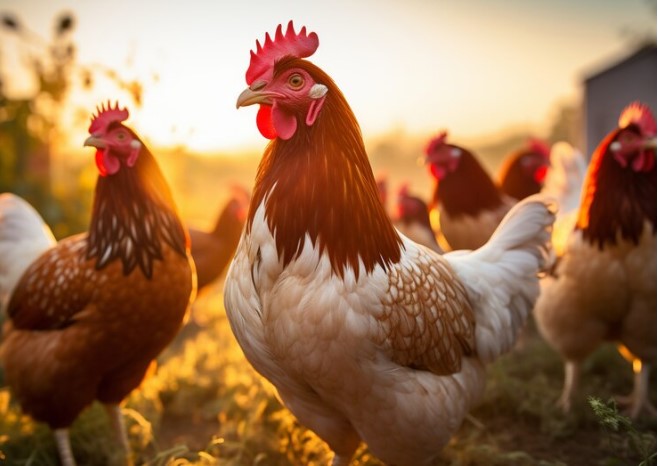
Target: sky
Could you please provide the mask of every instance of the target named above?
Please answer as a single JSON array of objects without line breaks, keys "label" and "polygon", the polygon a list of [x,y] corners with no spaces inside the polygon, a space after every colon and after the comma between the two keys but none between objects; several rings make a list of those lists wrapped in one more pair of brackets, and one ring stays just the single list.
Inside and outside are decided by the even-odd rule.
[{"label": "sky", "polygon": [[[80,64],[98,64],[115,69],[126,79],[139,79],[145,86],[143,107],[131,109],[130,125],[155,146],[184,145],[196,151],[229,153],[266,144],[255,126],[256,107],[235,109],[236,98],[246,86],[244,76],[255,41],[292,19],[297,29],[304,25],[319,36],[320,46],[310,60],[327,72],[341,88],[356,115],[365,137],[373,137],[392,130],[420,134],[446,128],[453,135],[469,138],[492,134],[513,126],[525,125],[542,130],[555,111],[558,103],[579,100],[582,78],[630,52],[631,36],[647,30],[655,35],[655,6],[646,0],[416,0],[248,1],[194,0],[165,2],[157,0],[0,0],[0,12],[11,12],[28,28],[48,40],[55,17],[62,11],[72,11],[77,21],[73,35]],[[88,93],[72,92],[72,102],[91,110],[105,98],[130,104],[125,94],[108,84]],[[13,59],[9,49],[21,47],[9,32],[0,32],[4,61]],[[17,94],[29,92],[31,81],[21,78],[8,81],[7,87]],[[72,139],[83,140],[87,127],[78,123],[71,128]],[[19,71],[20,62],[2,68]]]}]

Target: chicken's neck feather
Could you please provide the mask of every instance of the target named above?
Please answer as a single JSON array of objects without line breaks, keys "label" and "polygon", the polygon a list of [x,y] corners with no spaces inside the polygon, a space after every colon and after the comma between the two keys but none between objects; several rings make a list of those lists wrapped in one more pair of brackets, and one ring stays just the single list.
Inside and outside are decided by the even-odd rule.
[{"label": "chicken's neck feather", "polygon": [[176,207],[169,188],[154,158],[144,147],[134,168],[123,167],[117,174],[99,178],[96,189],[88,238],[87,259],[96,259],[96,268],[101,269],[117,258],[123,262],[123,271],[126,276],[138,265],[146,277],[152,277],[153,261],[162,259],[162,245],[163,241],[181,255],[186,256],[187,236],[178,216]]},{"label": "chicken's neck feather", "polygon": [[471,216],[476,216],[483,211],[497,209],[503,205],[503,200],[500,192],[489,175],[470,152],[464,150],[459,164],[455,172],[449,174],[435,186],[435,190],[431,208],[441,204],[449,215],[456,218],[464,215]]},{"label": "chicken's neck feather", "polygon": [[582,230],[584,239],[602,249],[607,244],[614,244],[620,239],[638,244],[644,228],[645,221],[649,221],[654,235],[656,234],[656,165],[651,171],[639,172],[619,166],[609,151],[609,145],[616,137],[617,133],[613,132],[603,141],[594,153],[588,169],[583,187],[583,194],[576,229]]},{"label": "chicken's neck feather", "polygon": [[266,149],[258,170],[249,216],[248,229],[252,224],[256,209],[265,199],[268,227],[275,235],[278,253],[285,266],[300,254],[307,233],[313,243],[318,245],[321,252],[326,252],[331,262],[334,273],[342,277],[349,266],[358,277],[360,260],[368,274],[378,264],[385,268],[400,260],[402,243],[379,200],[378,191],[357,121],[340,91],[329,77],[314,67],[314,74],[322,73],[316,80],[328,86],[329,90],[321,114],[312,126],[306,126],[302,118],[294,136],[288,140],[275,139]]}]

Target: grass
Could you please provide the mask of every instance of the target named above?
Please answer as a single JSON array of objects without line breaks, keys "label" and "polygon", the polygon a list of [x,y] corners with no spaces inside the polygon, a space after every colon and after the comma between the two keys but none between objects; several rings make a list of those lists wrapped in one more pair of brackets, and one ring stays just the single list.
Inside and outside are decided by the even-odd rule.
[{"label": "grass", "polygon": [[[311,432],[302,427],[279,402],[272,387],[253,371],[244,358],[231,333],[223,313],[221,292],[218,286],[201,296],[195,304],[191,318],[172,345],[161,355],[157,369],[126,401],[124,411],[136,464],[155,466],[209,465],[234,466],[324,465],[329,463],[331,455],[326,446]],[[618,414],[613,406],[602,401],[616,394],[629,392],[632,385],[631,369],[612,346],[603,347],[590,357],[584,369],[583,386],[572,415],[566,416],[557,411],[554,404],[562,388],[562,362],[538,336],[531,320],[516,350],[490,366],[487,390],[484,398],[445,449],[437,466],[460,465],[478,466],[573,465],[651,465],[656,463],[656,419],[643,419],[633,424]],[[46,427],[23,416],[6,387],[0,390],[0,465],[54,466],[59,464],[52,435]],[[94,405],[83,412],[72,428],[71,434],[74,453],[80,465],[111,465],[121,463],[116,456],[117,447],[102,407]],[[354,465],[383,466],[363,448],[357,454]],[[596,397],[593,410],[587,396]],[[655,373],[651,387],[655,402]]]}]

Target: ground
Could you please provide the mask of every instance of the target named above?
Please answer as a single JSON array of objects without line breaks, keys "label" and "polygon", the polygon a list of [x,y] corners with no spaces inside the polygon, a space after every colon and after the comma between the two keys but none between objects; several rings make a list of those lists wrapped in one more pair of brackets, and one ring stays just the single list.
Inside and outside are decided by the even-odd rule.
[{"label": "ground", "polygon": [[[280,405],[271,386],[253,371],[242,355],[229,329],[222,305],[221,285],[201,294],[187,323],[170,347],[159,358],[157,369],[127,401],[124,408],[136,464],[154,465],[321,465],[328,464],[331,456],[323,443],[303,427]],[[632,384],[631,368],[612,345],[602,347],[588,359],[584,369],[583,387],[572,415],[564,415],[554,407],[562,386],[562,364],[559,358],[540,338],[530,320],[517,347],[490,367],[486,396],[471,414],[446,448],[437,466],[458,465],[480,466],[499,465],[623,465],[656,464],[656,419],[645,417],[629,425],[613,412],[607,420],[619,430],[603,429],[586,396],[594,396],[605,402],[614,395],[629,392]],[[0,465],[58,465],[54,442],[47,428],[24,417],[5,387],[0,389]],[[117,464],[116,446],[102,408],[96,404],[84,412],[72,427],[72,438],[74,453],[80,465]],[[382,466],[362,447],[355,461],[355,465]],[[656,389],[654,372],[651,389],[654,405]]]}]

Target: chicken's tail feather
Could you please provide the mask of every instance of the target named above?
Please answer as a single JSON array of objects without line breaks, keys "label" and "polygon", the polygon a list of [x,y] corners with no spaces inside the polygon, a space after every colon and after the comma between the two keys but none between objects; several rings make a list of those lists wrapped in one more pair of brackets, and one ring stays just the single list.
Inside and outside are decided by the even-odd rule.
[{"label": "chicken's tail feather", "polygon": [[510,210],[487,243],[474,252],[457,251],[445,255],[466,287],[476,318],[476,342],[478,355],[484,362],[490,362],[513,347],[518,332],[538,297],[540,274],[550,268],[554,257],[550,242],[552,226],[554,222],[557,208],[555,202],[544,196],[534,195],[522,200]]},{"label": "chicken's tail feather", "polygon": [[45,251],[53,246],[56,241],[51,231],[34,208],[21,198],[11,193],[1,193],[0,198],[0,312],[4,312],[10,296],[16,284],[29,265]]}]

